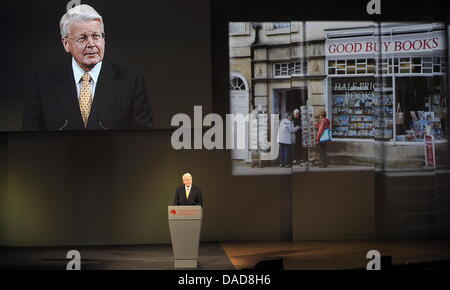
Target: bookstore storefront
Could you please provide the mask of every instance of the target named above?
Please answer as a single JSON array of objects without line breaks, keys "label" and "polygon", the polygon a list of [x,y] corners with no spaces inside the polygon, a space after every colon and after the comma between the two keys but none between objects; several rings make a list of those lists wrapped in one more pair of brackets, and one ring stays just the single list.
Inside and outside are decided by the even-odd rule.
[{"label": "bookstore storefront", "polygon": [[445,53],[446,35],[442,26],[429,24],[392,27],[383,27],[382,37],[372,35],[374,29],[328,30],[325,47],[327,80],[327,89],[326,104],[332,124],[333,148],[335,156],[348,157],[350,163],[362,164],[376,161],[387,163],[388,167],[400,168],[421,168],[424,164],[424,135],[433,135],[436,145],[436,155],[440,153],[439,149],[446,149],[448,136],[447,119],[447,69]]}]

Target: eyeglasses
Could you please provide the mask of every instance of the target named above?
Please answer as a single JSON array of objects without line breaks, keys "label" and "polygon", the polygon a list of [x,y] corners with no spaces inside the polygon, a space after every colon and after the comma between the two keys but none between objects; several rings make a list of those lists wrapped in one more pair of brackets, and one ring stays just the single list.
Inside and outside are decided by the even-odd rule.
[{"label": "eyeglasses", "polygon": [[94,43],[99,43],[105,36],[105,34],[104,33],[98,34],[100,33],[95,33],[91,35],[84,35],[78,38],[71,38],[67,36],[65,37],[74,40],[77,44],[81,45],[85,45],[88,43],[89,37],[93,40]]}]

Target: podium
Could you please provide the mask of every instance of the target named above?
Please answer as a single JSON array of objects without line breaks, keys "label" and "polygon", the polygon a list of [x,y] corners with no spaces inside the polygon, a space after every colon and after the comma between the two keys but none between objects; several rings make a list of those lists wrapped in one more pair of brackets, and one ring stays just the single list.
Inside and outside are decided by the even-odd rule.
[{"label": "podium", "polygon": [[168,206],[168,217],[171,239],[175,261],[175,268],[197,268],[198,252],[200,236],[202,216],[202,210],[201,206]]}]

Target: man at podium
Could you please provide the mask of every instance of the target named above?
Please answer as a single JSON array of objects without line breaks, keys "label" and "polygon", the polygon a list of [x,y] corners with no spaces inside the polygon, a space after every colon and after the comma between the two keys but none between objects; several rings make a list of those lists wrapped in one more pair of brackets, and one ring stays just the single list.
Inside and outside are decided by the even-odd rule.
[{"label": "man at podium", "polygon": [[203,200],[201,190],[200,188],[192,185],[192,175],[189,173],[185,173],[182,177],[182,179],[184,186],[179,187],[176,189],[175,196],[174,205],[203,205]]}]

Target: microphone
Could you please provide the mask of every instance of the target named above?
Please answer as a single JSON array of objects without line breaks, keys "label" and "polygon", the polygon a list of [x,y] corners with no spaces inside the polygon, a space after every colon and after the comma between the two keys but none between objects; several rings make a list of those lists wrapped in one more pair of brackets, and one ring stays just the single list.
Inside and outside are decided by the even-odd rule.
[{"label": "microphone", "polygon": [[105,127],[104,127],[101,120],[100,121],[99,119],[98,124],[103,130],[109,130]]},{"label": "microphone", "polygon": [[68,121],[70,120],[66,119],[64,125],[58,129],[58,131],[62,131],[63,130],[67,127],[68,123]]},{"label": "microphone", "polygon": [[104,126],[103,125],[102,121],[99,117],[99,114],[97,106],[95,109],[95,113],[98,121],[97,122],[100,127],[104,130],[108,130],[109,129]]}]

